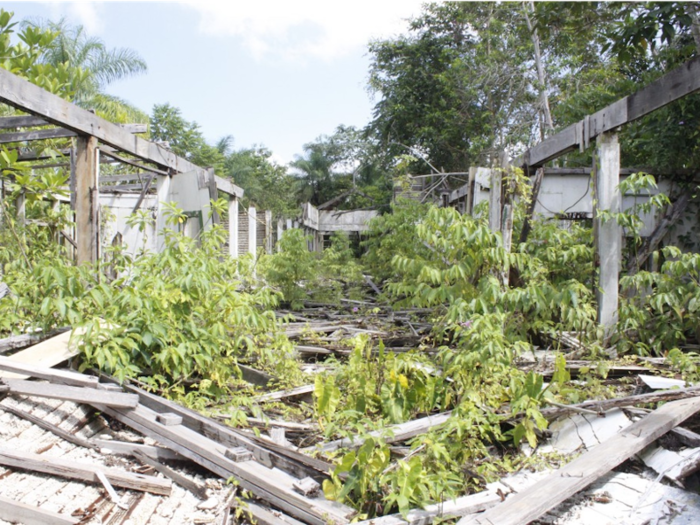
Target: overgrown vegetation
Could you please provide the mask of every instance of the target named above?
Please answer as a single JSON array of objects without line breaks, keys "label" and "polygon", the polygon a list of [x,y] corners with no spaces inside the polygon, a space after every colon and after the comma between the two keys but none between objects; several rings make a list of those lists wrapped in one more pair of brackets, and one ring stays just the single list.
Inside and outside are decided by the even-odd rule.
[{"label": "overgrown vegetation", "polygon": [[[372,224],[358,261],[346,236],[337,234],[322,253],[310,252],[303,230],[287,229],[272,254],[235,262],[221,255],[225,232],[215,226],[193,239],[182,233],[183,211],[170,206],[163,251],[131,257],[120,247],[107,247],[102,262],[76,267],[60,232],[72,225],[68,208],[57,201],[66,195],[66,171],[50,169],[31,175],[17,161],[17,149],[1,148],[0,159],[4,192],[0,230],[0,268],[11,293],[0,299],[0,333],[44,332],[71,325],[85,331],[74,340],[81,347],[81,368],[97,368],[122,380],[129,378],[198,408],[226,408],[236,424],[245,423],[246,414],[260,411],[247,394],[254,389],[239,382],[239,363],[270,374],[278,386],[294,386],[309,382],[274,310],[279,307],[299,310],[309,303],[360,305],[345,310],[364,319],[401,308],[431,324],[429,336],[405,352],[392,352],[381,340],[361,334],[349,342],[350,352],[327,360],[329,369],[314,376],[314,405],[280,409],[297,417],[312,417],[320,430],[317,438],[367,437],[359,449],[338,451],[334,471],[323,487],[327,497],[354,505],[364,517],[400,511],[479,489],[488,481],[529,461],[520,453],[523,443],[534,448],[548,425],[540,409],[545,402],[575,402],[588,395],[606,395],[604,355],[664,356],[684,379],[700,379],[699,356],[683,347],[700,339],[700,257],[669,246],[654,254],[656,271],[639,271],[622,279],[623,300],[609,349],[596,325],[595,274],[592,231],[584,222],[563,226],[556,220],[536,220],[527,241],[507,250],[500,235],[489,230],[484,209],[472,216],[400,198]],[[211,166],[245,186],[250,199],[283,215],[292,214],[300,198],[319,204],[351,188],[359,189],[343,205],[387,204],[396,175],[426,166],[460,170],[505,148],[529,143],[551,132],[538,105],[550,91],[555,124],[568,124],[650,80],[694,51],[689,30],[698,20],[681,6],[566,5],[560,10],[547,3],[530,9],[524,4],[429,4],[400,39],[372,43],[371,87],[381,95],[372,124],[364,131],[343,127],[309,145],[293,165],[296,177],[274,162],[265,148],[231,151],[231,137],[209,146],[197,126],[168,104],[153,108],[152,136],[193,161]],[[5,67],[68,99],[96,79],[69,61],[42,60],[61,28],[26,26],[13,45],[11,16],[0,11],[0,45]],[[696,104],[691,98],[630,127],[622,139],[633,161],[676,167],[692,158],[698,144],[668,128],[695,122]],[[574,332],[588,351],[589,367],[574,385],[560,354],[547,388],[543,376],[514,367],[518,357],[549,345],[559,332]],[[668,199],[654,192],[652,177],[641,173],[627,178],[621,191],[647,196],[642,206],[606,219],[623,225],[632,257],[640,246],[641,218],[667,206]],[[444,425],[410,441],[399,460],[386,441],[388,434],[368,437],[369,432],[447,410],[453,414]],[[547,86],[532,78],[534,30],[524,30],[531,15],[550,50],[545,63],[551,73]],[[506,183],[516,199],[515,230],[517,236],[529,198],[523,175],[513,171]],[[590,39],[571,33],[575,17],[604,26],[605,31]],[[661,38],[627,17],[630,13],[660,15]],[[365,273],[383,288],[379,303],[365,308]],[[633,43],[628,56],[611,56],[616,30],[621,42]],[[657,144],[651,152],[638,147],[663,134],[681,144]],[[131,227],[145,229],[153,219],[145,212],[131,216]],[[224,203],[216,200],[209,211],[225,214]],[[642,41],[662,48],[646,54]],[[20,195],[25,198],[23,219],[17,209]],[[680,160],[679,147],[688,148],[689,156]]]}]

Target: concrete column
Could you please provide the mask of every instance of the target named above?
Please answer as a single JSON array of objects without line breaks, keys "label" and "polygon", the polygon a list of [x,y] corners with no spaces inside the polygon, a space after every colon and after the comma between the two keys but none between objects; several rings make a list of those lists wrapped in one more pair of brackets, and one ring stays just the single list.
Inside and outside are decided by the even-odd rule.
[{"label": "concrete column", "polygon": [[493,232],[497,232],[501,231],[502,217],[502,174],[500,169],[491,169],[489,201],[489,227]]},{"label": "concrete column", "polygon": [[157,251],[160,252],[164,249],[165,243],[163,233],[167,225],[164,210],[164,203],[170,202],[170,196],[171,176],[157,176],[157,194],[158,202],[156,224],[156,236],[155,243]]},{"label": "concrete column", "polygon": [[599,211],[605,211],[615,215],[621,211],[621,196],[619,188],[620,150],[617,133],[605,133],[598,136],[593,169],[595,197],[594,195],[594,230],[596,254],[596,265],[599,271],[597,294],[598,306],[598,322],[606,329],[606,339],[618,318],[619,277],[622,253],[622,227],[613,219],[603,222],[599,217]]},{"label": "concrete column", "polygon": [[93,136],[86,137],[78,136],[76,140],[75,171],[76,196],[75,201],[77,256],[78,264],[96,261],[99,255],[99,227],[98,208],[99,204],[98,185],[98,158],[97,139]]},{"label": "concrete column", "polygon": [[237,258],[239,254],[238,238],[239,208],[237,197],[233,197],[229,200],[228,207],[228,231],[229,253],[231,257]]},{"label": "concrete column", "polygon": [[249,217],[249,221],[248,228],[249,252],[255,257],[257,250],[257,215],[255,207],[249,207],[248,212]]},{"label": "concrete column", "polygon": [[266,253],[271,254],[272,252],[272,211],[266,209],[265,214],[265,245]]},{"label": "concrete column", "polygon": [[283,234],[284,230],[284,223],[282,219],[280,217],[277,222],[277,242],[279,243]]}]

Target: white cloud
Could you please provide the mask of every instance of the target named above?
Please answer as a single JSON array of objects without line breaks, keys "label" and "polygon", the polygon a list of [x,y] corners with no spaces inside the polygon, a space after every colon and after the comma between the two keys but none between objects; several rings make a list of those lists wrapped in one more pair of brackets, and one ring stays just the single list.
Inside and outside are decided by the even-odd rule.
[{"label": "white cloud", "polygon": [[182,3],[196,10],[201,16],[199,28],[204,34],[238,37],[255,58],[280,58],[286,61],[302,61],[313,58],[329,60],[348,54],[367,44],[371,39],[391,36],[406,30],[406,19],[419,13],[421,2],[414,0],[374,1],[361,0],[339,2],[328,0],[322,2],[305,0],[269,1],[237,1],[181,0]]},{"label": "white cloud", "polygon": [[93,35],[101,33],[104,28],[104,23],[100,14],[100,6],[104,6],[104,0],[49,0],[50,15],[49,19],[55,21],[66,14],[70,15],[71,22],[82,25],[89,34]]}]

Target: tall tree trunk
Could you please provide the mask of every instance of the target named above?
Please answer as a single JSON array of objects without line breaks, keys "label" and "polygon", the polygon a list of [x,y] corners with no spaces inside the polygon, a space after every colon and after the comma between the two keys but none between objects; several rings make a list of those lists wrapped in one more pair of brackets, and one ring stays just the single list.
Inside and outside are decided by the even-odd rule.
[{"label": "tall tree trunk", "polygon": [[700,53],[700,5],[696,2],[686,2],[685,7],[686,11],[690,17],[692,22],[691,28],[693,37],[696,45],[696,49],[699,55]]},{"label": "tall tree trunk", "polygon": [[[535,10],[534,1],[523,2],[523,13],[533,43],[538,79],[538,89],[541,101],[540,108],[546,130],[550,132],[554,130],[554,126],[549,104],[546,79],[540,48],[540,42],[537,30],[534,26],[528,13],[534,13]],[[541,129],[541,138],[544,139],[545,134],[545,130]]]}]

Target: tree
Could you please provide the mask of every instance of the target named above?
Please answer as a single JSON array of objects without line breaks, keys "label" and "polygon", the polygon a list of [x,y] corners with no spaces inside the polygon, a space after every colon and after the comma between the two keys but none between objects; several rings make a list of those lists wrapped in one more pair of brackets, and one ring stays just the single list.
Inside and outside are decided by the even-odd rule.
[{"label": "tree", "polygon": [[76,79],[73,102],[82,107],[94,110],[99,115],[116,122],[146,122],[148,117],[145,113],[117,97],[104,92],[105,87],[114,81],[145,72],[147,68],[145,61],[133,50],[126,48],[109,49],[101,39],[87,35],[82,25],[70,26],[64,18],[57,22],[47,21],[25,21],[23,25],[25,29],[32,28],[36,30],[53,32],[56,36],[49,45],[44,48],[40,58],[40,62],[56,67],[64,64],[83,70],[85,74]]},{"label": "tree", "polygon": [[224,175],[230,177],[236,184],[244,189],[244,201],[265,210],[271,210],[277,216],[293,217],[298,213],[298,203],[294,194],[294,187],[295,179],[287,173],[287,168],[278,164],[273,160],[271,151],[261,146],[243,149],[229,153],[224,163]]},{"label": "tree", "polygon": [[373,42],[369,48],[372,59],[370,74],[370,89],[381,97],[375,106],[370,130],[393,156],[418,150],[431,164],[443,171],[461,171],[474,164],[488,163],[501,149],[529,143],[538,126],[532,86],[538,81],[534,75],[532,44],[519,4],[476,3],[426,4],[420,17],[410,21],[408,33],[391,40]]},{"label": "tree", "polygon": [[180,109],[168,104],[160,104],[154,106],[150,120],[150,130],[152,140],[166,142],[172,151],[198,165],[204,167],[213,167],[218,174],[222,174],[224,170],[225,153],[229,150],[232,140],[231,136],[223,137],[216,146],[212,146],[207,143],[197,122],[186,120],[182,115]]}]

